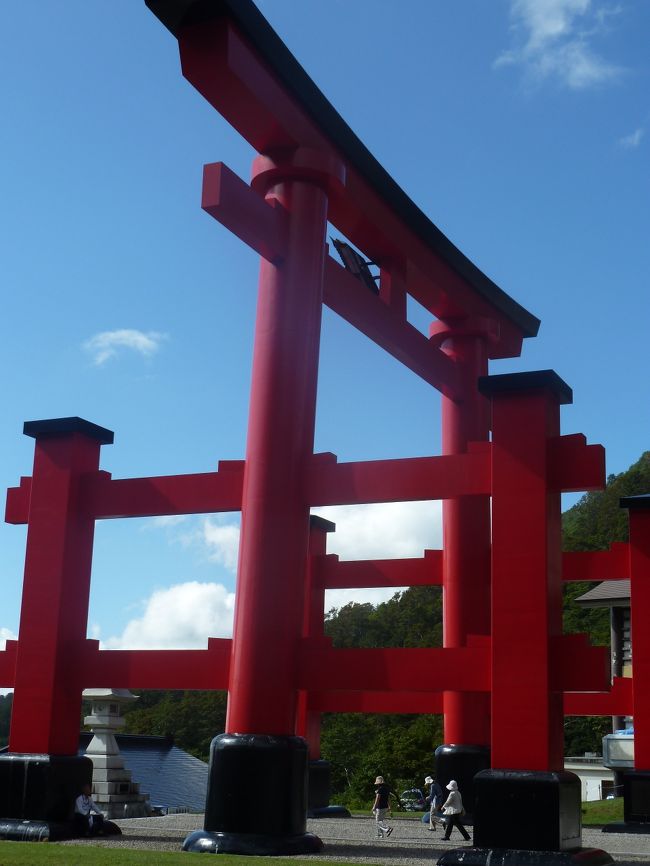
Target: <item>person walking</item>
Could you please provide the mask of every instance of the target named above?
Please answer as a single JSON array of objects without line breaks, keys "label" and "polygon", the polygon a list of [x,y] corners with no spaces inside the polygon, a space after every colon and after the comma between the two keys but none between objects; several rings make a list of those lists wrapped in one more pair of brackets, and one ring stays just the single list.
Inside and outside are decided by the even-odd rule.
[{"label": "person walking", "polygon": [[383,776],[378,775],[375,780],[375,798],[372,809],[375,816],[377,838],[381,839],[390,837],[394,829],[388,826],[387,819],[390,808],[390,797],[394,796],[385,782]]},{"label": "person walking", "polygon": [[467,842],[471,839],[460,819],[465,813],[462,801],[462,797],[455,780],[451,780],[445,788],[450,792],[442,808],[442,811],[445,817],[445,834],[443,838],[446,840],[450,839],[451,829],[455,826]]},{"label": "person walking", "polygon": [[429,788],[428,797],[430,806],[429,819],[429,830],[435,832],[436,828],[436,823],[443,823],[436,813],[440,810],[443,799],[443,792],[441,787],[435,779],[430,776],[426,776],[425,783]]}]

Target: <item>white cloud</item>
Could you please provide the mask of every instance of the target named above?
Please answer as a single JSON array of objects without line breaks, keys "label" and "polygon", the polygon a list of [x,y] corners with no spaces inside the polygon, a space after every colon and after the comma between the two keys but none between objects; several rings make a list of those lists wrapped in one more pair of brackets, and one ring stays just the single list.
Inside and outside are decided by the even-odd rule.
[{"label": "white cloud", "polygon": [[[336,524],[336,531],[328,535],[328,552],[338,554],[340,558],[349,560],[407,558],[422,556],[425,549],[442,547],[442,510],[440,501],[424,502],[405,502],[348,506],[337,506],[315,509],[315,513]],[[378,604],[388,600],[403,587],[327,590],[325,594],[325,611],[341,607],[351,602]]]},{"label": "white cloud", "polygon": [[158,351],[162,342],[166,338],[165,334],[151,331],[146,333],[135,329],[121,329],[98,333],[89,339],[83,344],[83,348],[93,356],[93,363],[99,366],[116,357],[121,350],[128,350],[135,351],[147,359]]},{"label": "white cloud", "polygon": [[[378,559],[420,557],[426,548],[440,548],[442,543],[441,502],[408,502],[315,508],[314,512],[336,524],[336,531],[328,535],[328,552],[337,554],[343,559]],[[225,636],[231,633],[235,597],[220,584],[192,582],[157,591],[146,602],[143,616],[131,620],[121,636],[108,639],[104,645],[108,648],[204,646],[207,636]],[[208,559],[235,574],[237,565],[240,532],[239,518],[229,514],[203,518],[198,527],[179,534],[176,539],[188,547],[198,547],[207,552]],[[341,607],[351,601],[378,604],[391,598],[400,587],[335,590],[326,591],[325,610]],[[152,527],[174,528],[178,521],[157,520],[148,522]]]},{"label": "white cloud", "polygon": [[167,528],[174,527],[180,524],[185,523],[188,519],[188,515],[164,515],[166,516],[161,516],[149,518],[144,522],[143,527],[145,530],[152,529]]},{"label": "white cloud", "polygon": [[328,535],[328,552],[337,554],[343,559],[374,559],[418,557],[428,548],[440,548],[442,540],[441,502],[437,501],[405,502],[344,506],[334,506],[314,509],[314,513],[336,524],[336,531]]},{"label": "white cloud", "polygon": [[512,64],[522,65],[531,80],[538,82],[553,77],[573,90],[580,90],[618,78],[622,71],[620,67],[608,62],[598,55],[591,45],[594,36],[605,29],[606,19],[621,11],[616,7],[594,6],[591,0],[511,0],[511,12],[512,26],[516,47],[502,53],[495,62],[496,67]]},{"label": "white cloud", "polygon": [[6,646],[6,640],[16,640],[17,636],[11,630],[4,627],[0,627],[0,650],[4,650]]},{"label": "white cloud", "polygon": [[[192,521],[188,527],[172,535],[172,539],[187,548],[199,548],[206,557],[209,562],[217,563],[232,574],[236,574],[238,555],[240,531],[240,517],[229,513],[213,515],[201,518],[198,524]],[[149,527],[157,528],[173,529],[183,521],[172,518],[167,521],[163,518],[157,518],[149,522]]]},{"label": "white cloud", "polygon": [[143,615],[130,621],[121,635],[108,638],[101,646],[106,649],[157,649],[176,648],[183,649],[206,648],[208,637],[231,637],[234,606],[234,593],[230,592],[221,584],[191,581],[155,591],[146,601]]},{"label": "white cloud", "polygon": [[210,560],[218,563],[232,573],[236,573],[239,547],[240,529],[239,525],[222,522],[218,519],[207,518],[203,521],[201,529],[203,541],[208,549]]},{"label": "white cloud", "polygon": [[621,147],[625,149],[634,149],[639,146],[643,138],[645,132],[643,128],[637,128],[634,132],[629,135],[620,138],[618,142]]}]

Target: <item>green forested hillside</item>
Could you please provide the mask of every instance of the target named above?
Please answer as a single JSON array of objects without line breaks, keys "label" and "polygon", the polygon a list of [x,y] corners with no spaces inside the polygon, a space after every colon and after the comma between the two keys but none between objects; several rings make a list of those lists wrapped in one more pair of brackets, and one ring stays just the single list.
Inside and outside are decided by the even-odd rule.
[{"label": "green forested hillside", "polygon": [[[376,773],[386,774],[394,788],[420,786],[424,776],[432,769],[432,751],[443,741],[442,720],[439,716],[333,714],[324,716],[322,727],[322,755],[331,762],[335,795],[338,802],[367,803]],[[414,647],[441,646],[442,637],[441,589],[437,587],[414,587],[377,606],[353,603],[325,615],[325,630],[336,647]],[[173,735],[178,746],[207,761],[210,739],[225,728],[226,693],[179,691],[175,692],[144,692],[139,701],[126,710],[126,732]],[[609,478],[605,491],[587,494],[563,515],[564,550],[572,551],[605,549],[611,542],[627,540],[627,513],[619,507],[619,498],[650,492],[650,452],[646,452],[627,472]],[[608,610],[579,608],[572,600],[587,590],[590,584],[580,583],[565,586],[564,623],[565,632],[589,632],[593,643],[605,645],[609,642]],[[592,719],[568,719],[565,726],[565,754],[575,755],[600,750],[600,737],[609,730],[610,718]],[[11,698],[0,698],[0,744],[6,738]]]}]

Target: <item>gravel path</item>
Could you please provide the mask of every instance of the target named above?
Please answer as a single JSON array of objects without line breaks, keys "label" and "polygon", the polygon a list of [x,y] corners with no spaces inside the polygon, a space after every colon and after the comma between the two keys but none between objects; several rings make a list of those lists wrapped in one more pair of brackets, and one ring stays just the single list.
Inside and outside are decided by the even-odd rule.
[{"label": "gravel path", "polygon": [[[323,851],[316,855],[300,855],[297,860],[344,861],[354,863],[390,864],[396,866],[430,866],[447,849],[467,846],[455,829],[449,842],[443,841],[441,832],[430,833],[424,824],[418,821],[397,818],[393,820],[394,832],[388,840],[376,840],[375,835],[374,820],[369,816],[346,819],[327,819],[309,820],[307,829],[321,838],[325,844]],[[116,821],[122,830],[123,836],[81,840],[57,844],[87,844],[104,847],[121,847],[170,851],[179,851],[184,838],[191,832],[203,826],[203,815],[178,814],[155,818],[130,819]],[[618,866],[636,866],[640,863],[650,866],[650,834],[604,834],[598,829],[583,829],[583,846],[603,849],[611,854]]]}]

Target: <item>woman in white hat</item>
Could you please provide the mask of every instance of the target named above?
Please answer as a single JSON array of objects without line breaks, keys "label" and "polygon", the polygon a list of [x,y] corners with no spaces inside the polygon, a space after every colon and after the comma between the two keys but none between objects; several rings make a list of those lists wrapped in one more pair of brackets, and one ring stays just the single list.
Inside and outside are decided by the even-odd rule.
[{"label": "woman in white hat", "polygon": [[455,780],[451,780],[446,787],[450,793],[442,808],[443,813],[445,816],[445,824],[446,828],[444,838],[446,840],[450,839],[451,830],[455,826],[467,842],[471,839],[461,821],[461,817],[465,812],[462,801],[462,797],[458,789],[458,785]]},{"label": "woman in white hat", "polygon": [[429,787],[428,796],[430,806],[429,821],[429,831],[436,831],[436,823],[443,823],[436,813],[440,810],[443,798],[443,790],[435,779],[428,775],[423,782]]}]

